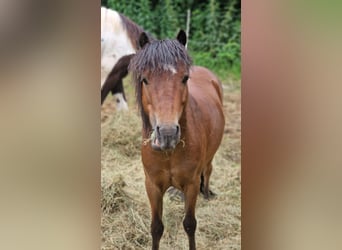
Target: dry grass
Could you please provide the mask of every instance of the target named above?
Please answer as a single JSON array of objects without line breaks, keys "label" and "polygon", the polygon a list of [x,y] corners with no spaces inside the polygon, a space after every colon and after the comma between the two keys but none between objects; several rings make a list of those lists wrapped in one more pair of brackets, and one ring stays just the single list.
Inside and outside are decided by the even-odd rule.
[{"label": "dry grass", "polygon": [[[102,127],[102,152],[101,156],[102,170],[101,182],[102,186],[102,217],[101,221],[102,235],[102,250],[117,249],[151,249],[150,224],[150,209],[144,186],[144,174],[140,156],[141,134],[141,122],[135,107],[133,91],[129,84],[125,84],[129,100],[130,112],[120,113],[114,111],[114,106],[108,99],[101,111]],[[225,134],[221,146],[214,159],[213,166],[214,167],[211,179],[211,188],[218,195],[215,199],[208,201],[199,196],[196,208],[197,227],[196,234],[197,248],[201,250],[220,249],[241,249],[241,225],[240,198],[241,194],[240,181],[240,94],[239,90],[232,90],[227,87],[225,91],[224,107],[226,118]],[[186,234],[183,229],[182,222],[184,214],[184,203],[165,194],[163,220],[165,228],[163,236],[161,240],[160,249],[188,249],[188,244]]]}]

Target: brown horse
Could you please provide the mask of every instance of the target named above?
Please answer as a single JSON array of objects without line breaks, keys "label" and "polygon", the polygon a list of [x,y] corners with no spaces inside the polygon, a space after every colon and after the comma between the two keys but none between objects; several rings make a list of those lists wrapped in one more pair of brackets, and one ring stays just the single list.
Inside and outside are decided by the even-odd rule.
[{"label": "brown horse", "polygon": [[146,34],[142,33],[139,40],[142,48],[131,60],[129,68],[133,74],[133,79],[136,85],[136,95],[143,122],[143,129],[142,133],[145,140],[142,149],[142,161],[144,166],[146,191],[151,205],[152,221],[151,225],[152,243],[152,249],[159,249],[159,243],[164,230],[162,221],[163,195],[168,188],[172,186],[182,191],[185,199],[185,217],[183,221],[183,225],[189,240],[189,249],[196,249],[195,238],[196,223],[195,214],[195,209],[197,197],[200,191],[201,181],[204,181],[201,190],[207,199],[211,194],[209,187],[209,180],[212,170],[212,161],[222,139],[224,128],[224,116],[222,106],[222,87],[217,77],[206,68],[191,65],[191,60],[185,48],[186,36],[184,31],[180,31],[176,40],[150,41]]}]

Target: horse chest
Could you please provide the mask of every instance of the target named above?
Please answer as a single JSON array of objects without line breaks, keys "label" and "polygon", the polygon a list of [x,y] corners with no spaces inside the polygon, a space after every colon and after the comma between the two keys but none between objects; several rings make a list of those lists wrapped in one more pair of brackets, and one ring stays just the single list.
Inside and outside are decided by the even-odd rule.
[{"label": "horse chest", "polygon": [[193,180],[199,174],[196,170],[200,164],[200,159],[194,158],[191,152],[186,153],[177,151],[172,153],[170,152],[154,152],[151,154],[146,152],[142,154],[142,158],[145,172],[151,179],[160,180],[165,184],[171,185],[177,187],[181,189],[184,185],[186,183]]}]

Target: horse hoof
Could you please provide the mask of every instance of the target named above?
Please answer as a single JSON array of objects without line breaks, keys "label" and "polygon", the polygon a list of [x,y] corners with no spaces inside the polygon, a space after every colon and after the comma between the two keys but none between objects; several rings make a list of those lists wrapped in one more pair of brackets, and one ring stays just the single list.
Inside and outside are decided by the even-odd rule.
[{"label": "horse hoof", "polygon": [[173,187],[170,187],[167,191],[171,200],[180,201],[184,201],[184,196],[183,192],[182,192],[179,190]]},{"label": "horse hoof", "polygon": [[202,192],[201,190],[201,192],[203,196],[206,200],[210,200],[215,198],[217,196],[216,193],[215,193],[210,190],[209,189],[208,193]]},{"label": "horse hoof", "polygon": [[210,190],[209,191],[209,198],[214,198],[218,195]]}]

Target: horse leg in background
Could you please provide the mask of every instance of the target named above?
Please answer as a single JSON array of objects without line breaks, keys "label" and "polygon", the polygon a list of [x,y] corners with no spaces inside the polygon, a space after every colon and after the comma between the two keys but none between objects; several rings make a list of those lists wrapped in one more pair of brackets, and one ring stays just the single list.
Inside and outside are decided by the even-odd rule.
[{"label": "horse leg in background", "polygon": [[101,90],[101,106],[109,93],[110,92],[113,94],[116,105],[117,110],[127,110],[128,106],[125,97],[122,78],[126,76],[128,74],[127,67],[126,69],[118,68],[115,66],[105,81]]},{"label": "horse leg in background", "polygon": [[[124,91],[122,79],[128,75],[128,66],[130,62],[131,58],[136,54],[132,54],[121,57],[112,70],[105,81],[101,90],[101,106],[109,93],[110,91],[114,95],[116,100],[117,110],[123,109],[127,111],[128,107],[125,96]],[[117,102],[119,99],[119,103]]]},{"label": "horse leg in background", "polygon": [[211,160],[206,167],[201,175],[201,178],[200,191],[204,196],[205,199],[209,199],[214,197],[217,195],[209,189],[209,182],[212,171],[212,160]]},{"label": "horse leg in background", "polygon": [[183,225],[184,229],[187,234],[189,242],[189,249],[191,250],[195,250],[196,248],[195,238],[195,234],[197,222],[195,216],[195,208],[200,185],[199,180],[195,183],[193,183],[186,186],[184,191],[185,199],[185,217],[183,221]]},{"label": "horse leg in background", "polygon": [[[110,92],[114,93],[113,92],[113,89],[115,89],[117,84],[121,81],[120,76],[120,75],[117,68],[115,66],[107,77],[101,89],[101,106],[109,93]],[[121,83],[122,85],[122,82]]]},{"label": "horse leg in background", "polygon": [[159,248],[159,243],[162,236],[164,230],[164,226],[162,222],[163,199],[163,191],[147,179],[149,177],[146,177],[145,182],[145,186],[148,197],[150,202],[151,210],[151,214],[152,220],[151,224],[152,244],[152,250],[158,250]]},{"label": "horse leg in background", "polygon": [[123,82],[121,78],[111,91],[113,98],[116,103],[116,109],[119,110],[128,110],[128,107],[125,95],[123,86]]},{"label": "horse leg in background", "polygon": [[117,83],[114,81],[109,81],[108,78],[107,78],[101,89],[101,105],[102,105],[105,99],[113,87],[112,85],[114,85]]}]

